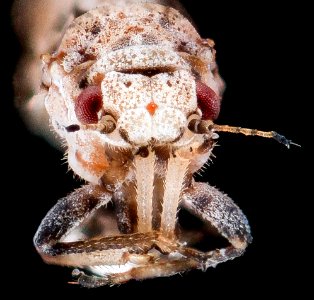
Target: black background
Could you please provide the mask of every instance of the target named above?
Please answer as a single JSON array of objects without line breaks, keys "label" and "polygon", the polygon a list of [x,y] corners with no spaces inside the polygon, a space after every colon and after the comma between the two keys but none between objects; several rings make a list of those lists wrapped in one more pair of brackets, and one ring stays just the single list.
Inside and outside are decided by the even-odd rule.
[{"label": "black background", "polygon": [[310,36],[305,34],[309,24],[306,14],[307,9],[299,2],[297,6],[283,5],[276,7],[264,1],[259,4],[230,3],[213,1],[207,8],[197,1],[183,1],[198,27],[201,35],[215,40],[220,71],[227,84],[220,117],[217,123],[269,130],[276,130],[302,145],[302,149],[294,146],[289,150],[274,141],[237,135],[221,134],[219,145],[214,151],[216,158],[201,180],[206,181],[229,194],[243,210],[250,221],[254,240],[243,257],[210,269],[205,273],[194,271],[169,278],[161,278],[139,282],[133,281],[119,287],[105,287],[94,290],[87,290],[67,283],[71,278],[69,269],[44,264],[33,247],[32,238],[41,220],[56,201],[80,185],[62,161],[62,154],[48,145],[45,141],[32,135],[26,130],[14,108],[11,80],[20,50],[19,45],[10,26],[10,0],[1,9],[2,34],[1,59],[1,148],[5,150],[1,160],[2,180],[2,213],[3,265],[2,272],[6,277],[5,285],[13,293],[20,290],[26,296],[45,295],[41,292],[63,296],[68,295],[74,298],[94,296],[109,297],[167,296],[167,291],[181,292],[188,289],[197,297],[259,295],[264,297],[296,293],[299,299],[306,289],[305,276],[301,268],[309,268],[311,251],[306,249],[308,240],[302,236],[308,225],[305,216],[312,198],[305,191],[311,188],[306,182],[310,161],[304,159],[311,133],[305,140],[306,130],[312,125],[306,115],[309,110],[306,105],[313,97],[306,94],[308,76],[303,67],[311,63],[304,44]]}]

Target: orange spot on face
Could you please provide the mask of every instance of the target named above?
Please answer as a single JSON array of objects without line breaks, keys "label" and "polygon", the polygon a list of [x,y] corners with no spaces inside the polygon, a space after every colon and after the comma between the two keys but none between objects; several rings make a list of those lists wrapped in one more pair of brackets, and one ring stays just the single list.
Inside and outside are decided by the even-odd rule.
[{"label": "orange spot on face", "polygon": [[154,115],[155,112],[158,107],[156,103],[153,102],[155,101],[151,101],[146,107],[146,108],[151,115]]}]

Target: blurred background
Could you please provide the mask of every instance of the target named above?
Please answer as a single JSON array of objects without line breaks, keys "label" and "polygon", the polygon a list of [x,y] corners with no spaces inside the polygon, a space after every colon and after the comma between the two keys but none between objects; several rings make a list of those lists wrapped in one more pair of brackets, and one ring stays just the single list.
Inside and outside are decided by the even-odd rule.
[{"label": "blurred background", "polygon": [[312,162],[305,157],[309,147],[308,142],[310,135],[305,140],[305,133],[310,124],[306,116],[306,103],[312,98],[305,94],[307,77],[302,68],[311,61],[306,55],[307,27],[306,9],[302,4],[294,6],[286,4],[276,7],[266,1],[247,5],[242,2],[212,1],[205,7],[203,3],[187,0],[182,2],[194,20],[202,37],[208,37],[216,42],[217,58],[221,74],[227,86],[218,123],[267,130],[275,130],[302,146],[302,148],[292,146],[290,150],[272,140],[238,135],[220,134],[219,146],[214,149],[215,159],[202,177],[196,176],[197,180],[206,181],[228,194],[240,207],[249,219],[254,240],[243,257],[220,265],[206,272],[194,271],[181,275],[138,282],[132,281],[119,287],[105,287],[90,291],[67,283],[71,278],[71,269],[45,265],[33,247],[32,238],[43,217],[56,201],[82,184],[67,170],[67,166],[62,160],[63,154],[53,148],[42,139],[29,133],[20,119],[13,103],[12,78],[21,49],[11,26],[10,15],[11,0],[1,4],[1,35],[2,39],[1,54],[1,100],[2,106],[1,131],[3,155],[1,160],[2,182],[3,248],[4,273],[8,284],[13,284],[12,293],[21,288],[25,296],[43,295],[41,289],[52,295],[68,295],[73,297],[94,295],[122,297],[127,296],[166,296],[167,291],[181,292],[187,290],[193,291],[194,297],[253,295],[250,291],[264,297],[294,293],[301,296],[306,286],[301,268],[310,266],[302,261],[307,259],[307,238],[302,237],[310,221],[305,217],[309,203],[309,180],[305,173]]}]

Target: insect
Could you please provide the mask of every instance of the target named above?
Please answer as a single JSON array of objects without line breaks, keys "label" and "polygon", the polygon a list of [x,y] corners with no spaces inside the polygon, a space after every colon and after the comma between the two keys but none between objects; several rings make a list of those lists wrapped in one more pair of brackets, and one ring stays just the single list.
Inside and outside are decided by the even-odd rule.
[{"label": "insect", "polygon": [[[16,20],[18,30],[21,23],[35,23],[34,12],[48,6],[52,12],[50,17],[40,21],[44,25],[29,33],[28,40],[34,51],[26,53],[15,78],[21,100],[32,92],[33,96],[28,102],[20,101],[21,109],[31,127],[45,135],[53,143],[58,144],[55,133],[66,147],[67,160],[71,169],[88,183],[59,201],[44,218],[34,238],[35,247],[45,262],[74,267],[73,275],[78,283],[86,287],[94,287],[162,276],[169,276],[192,269],[203,270],[242,255],[252,239],[247,218],[229,196],[206,183],[196,182],[192,177],[209,159],[218,138],[217,132],[231,132],[273,138],[289,147],[293,143],[275,132],[268,132],[214,124],[219,114],[224,83],[218,72],[213,40],[201,38],[175,1],[101,1],[69,1],[61,4],[54,1],[33,1],[16,1],[15,12],[24,7],[27,13]],[[213,226],[228,242],[228,246],[208,251],[199,250],[196,245],[205,238]],[[178,209],[185,210],[202,221],[203,226],[197,233],[185,228],[178,217]],[[41,53],[42,68],[38,62],[37,53]]]}]

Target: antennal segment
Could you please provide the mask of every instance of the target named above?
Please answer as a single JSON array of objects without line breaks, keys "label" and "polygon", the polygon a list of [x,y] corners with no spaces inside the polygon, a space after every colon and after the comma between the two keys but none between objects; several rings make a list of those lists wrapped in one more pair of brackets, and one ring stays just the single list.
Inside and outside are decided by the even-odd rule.
[{"label": "antennal segment", "polygon": [[280,143],[285,145],[289,149],[291,144],[299,147],[301,146],[293,142],[285,137],[286,136],[281,135],[274,131],[261,131],[256,129],[252,129],[233,126],[225,125],[221,125],[215,124],[210,120],[199,120],[193,119],[188,126],[190,130],[194,132],[199,134],[213,132],[225,132],[238,134],[242,134],[248,136],[258,136],[266,138],[270,138],[275,140]]}]

